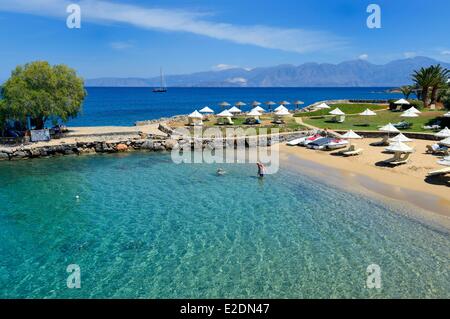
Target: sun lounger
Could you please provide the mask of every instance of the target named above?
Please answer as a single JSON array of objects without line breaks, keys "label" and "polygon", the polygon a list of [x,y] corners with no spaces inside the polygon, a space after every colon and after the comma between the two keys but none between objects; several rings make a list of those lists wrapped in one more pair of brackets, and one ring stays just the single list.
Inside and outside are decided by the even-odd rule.
[{"label": "sun lounger", "polygon": [[355,145],[353,144],[351,145],[347,148],[339,151],[334,154],[338,154],[342,155],[346,152],[350,152],[355,151]]},{"label": "sun lounger", "polygon": [[435,146],[434,147],[431,145],[426,145],[427,151],[426,149],[426,153],[430,154],[445,155],[449,155],[449,148],[445,147]]},{"label": "sun lounger", "polygon": [[434,176],[438,176],[443,175],[450,174],[450,167],[448,167],[443,169],[442,169],[430,172],[429,172],[427,176],[430,177]]},{"label": "sun lounger", "polygon": [[388,146],[389,144],[388,138],[386,135],[382,140],[378,142],[372,143],[372,146]]},{"label": "sun lounger", "polygon": [[[400,154],[401,153],[396,153],[394,157],[394,158],[391,159],[386,161],[385,162],[390,165],[396,166],[404,164],[406,164],[409,160],[410,153],[406,153],[405,156],[402,157]],[[398,154],[400,155],[397,155]]]},{"label": "sun lounger", "polygon": [[344,152],[343,155],[344,156],[354,156],[362,154],[363,150],[364,149],[359,148],[359,149],[351,151]]},{"label": "sun lounger", "polygon": [[400,122],[392,125],[395,127],[400,130],[407,129],[411,128],[412,125],[413,124],[405,121],[401,121],[403,122]]}]

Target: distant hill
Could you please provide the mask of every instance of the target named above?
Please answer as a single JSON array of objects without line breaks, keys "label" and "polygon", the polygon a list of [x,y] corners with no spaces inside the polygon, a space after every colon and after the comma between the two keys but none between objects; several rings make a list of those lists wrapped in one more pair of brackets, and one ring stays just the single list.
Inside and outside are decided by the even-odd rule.
[{"label": "distant hill", "polygon": [[[250,70],[239,68],[217,71],[211,71],[182,75],[172,75],[166,76],[166,81],[169,87],[385,87],[398,86],[411,83],[411,75],[413,71],[421,67],[425,67],[438,63],[450,69],[450,64],[425,57],[416,57],[406,59],[396,60],[383,65],[378,65],[362,60],[347,61],[338,64],[318,63],[306,63],[298,66],[290,65],[281,65],[273,67],[256,68]],[[159,77],[152,78],[102,78],[85,80],[86,86],[114,87],[159,87]]]}]

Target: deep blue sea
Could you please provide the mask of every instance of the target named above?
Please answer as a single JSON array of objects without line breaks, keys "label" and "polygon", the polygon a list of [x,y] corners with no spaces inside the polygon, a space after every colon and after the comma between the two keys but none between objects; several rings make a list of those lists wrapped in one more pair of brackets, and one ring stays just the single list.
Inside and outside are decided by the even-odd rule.
[{"label": "deep blue sea", "polygon": [[[335,99],[377,99],[400,98],[402,94],[390,94],[385,92],[386,88],[169,88],[168,93],[153,93],[151,88],[91,88],[87,88],[88,95],[84,103],[83,112],[79,117],[70,121],[68,126],[99,126],[110,125],[127,126],[132,125],[137,121],[153,119],[181,114],[188,114],[195,110],[208,106],[217,111],[221,108],[217,105],[224,100],[231,104],[242,101],[248,104],[255,100],[260,102],[273,101],[277,102],[285,100],[292,102],[296,100],[302,100],[307,105],[320,100]],[[250,106],[242,108],[246,111]],[[291,104],[291,108],[296,107]]]}]

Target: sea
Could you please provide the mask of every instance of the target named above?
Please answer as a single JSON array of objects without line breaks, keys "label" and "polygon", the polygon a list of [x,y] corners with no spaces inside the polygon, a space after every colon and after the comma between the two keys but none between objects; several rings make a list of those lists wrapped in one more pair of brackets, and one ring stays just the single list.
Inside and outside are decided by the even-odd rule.
[{"label": "sea", "polygon": [[[248,105],[242,109],[249,111],[251,102],[256,101],[263,103],[269,101],[279,102],[284,101],[292,102],[299,100],[306,102],[302,107],[321,100],[352,99],[380,99],[401,98],[402,94],[394,93],[387,93],[388,88],[269,88],[169,88],[167,93],[153,93],[151,88],[128,88],[88,87],[82,113],[76,118],[69,121],[68,126],[129,126],[138,121],[150,120],[182,114],[188,114],[203,107],[208,106],[217,112],[222,110],[218,104],[225,101],[232,105],[240,101]],[[294,109],[296,105],[290,105],[289,108]]]}]

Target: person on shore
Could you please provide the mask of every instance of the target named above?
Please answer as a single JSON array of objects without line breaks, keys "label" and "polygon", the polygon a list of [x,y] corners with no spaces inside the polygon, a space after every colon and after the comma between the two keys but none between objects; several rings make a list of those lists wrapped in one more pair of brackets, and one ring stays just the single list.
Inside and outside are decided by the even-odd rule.
[{"label": "person on shore", "polygon": [[258,176],[260,177],[264,177],[266,173],[266,169],[264,165],[260,162],[258,160],[257,164],[258,170]]}]

